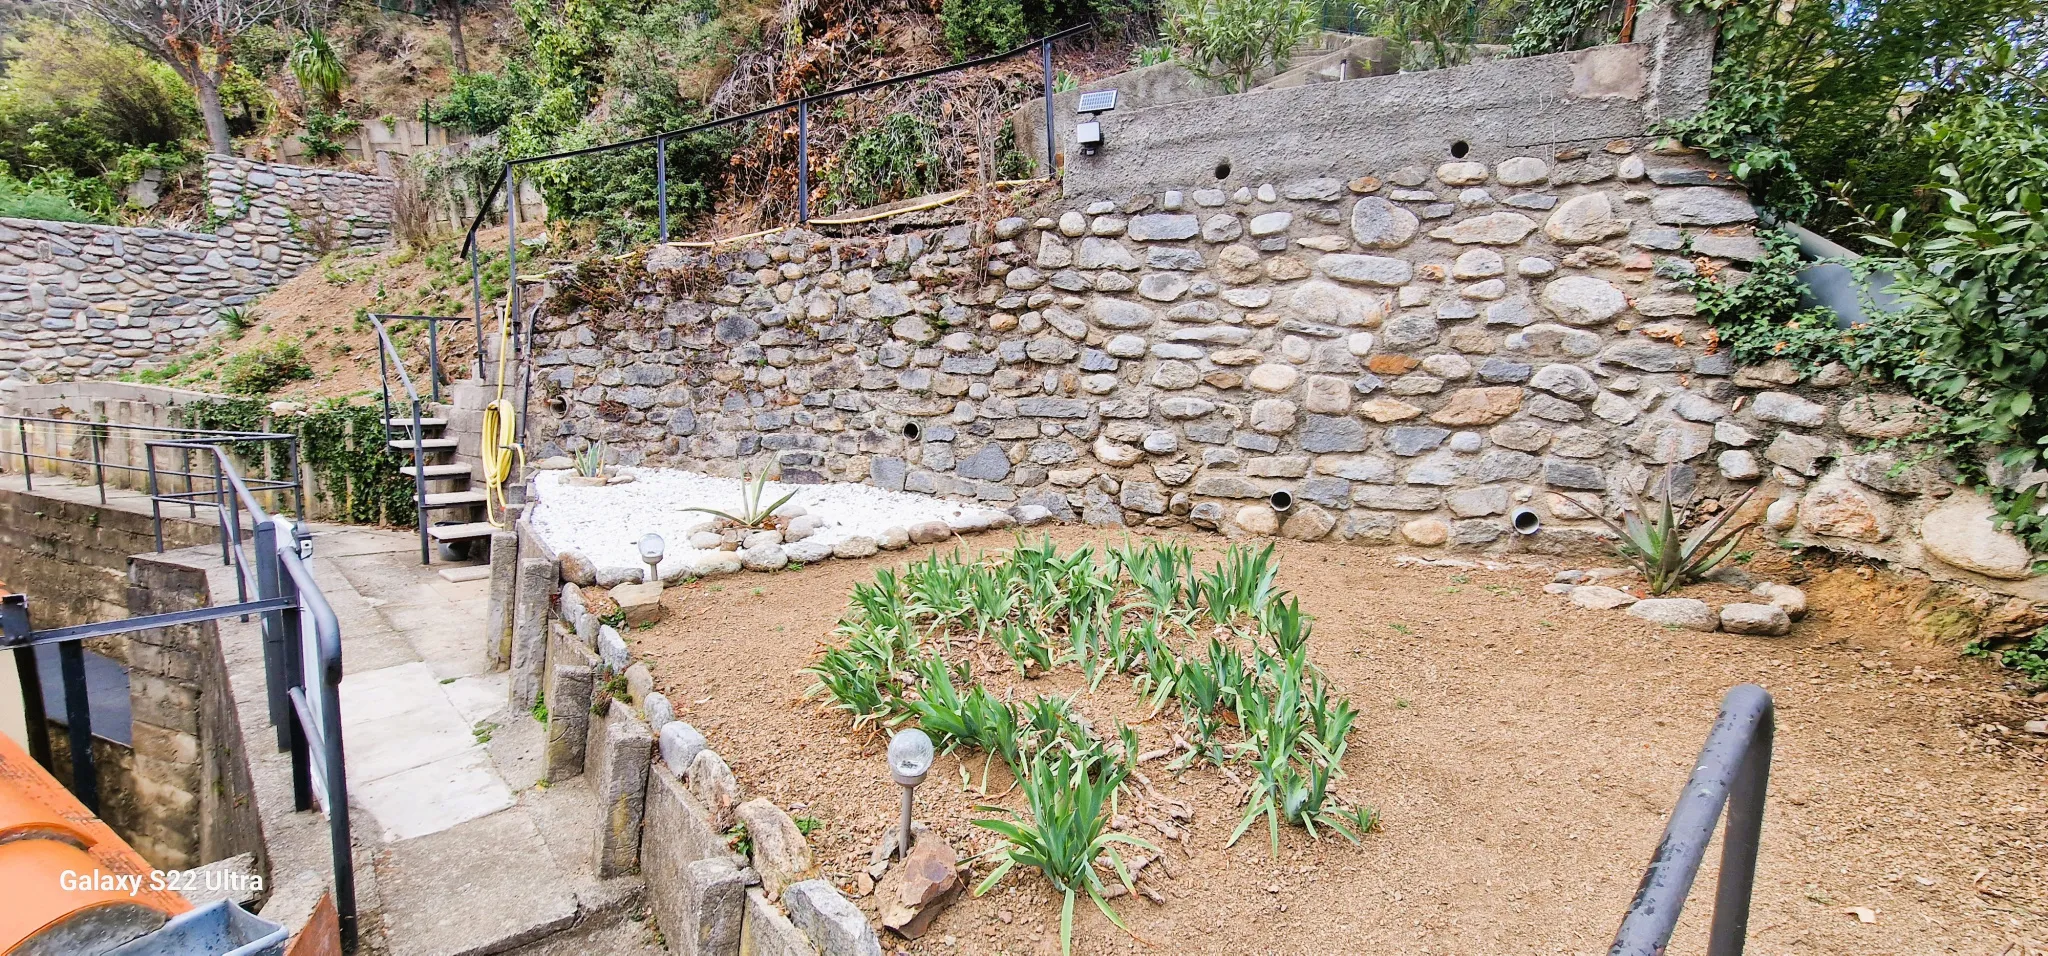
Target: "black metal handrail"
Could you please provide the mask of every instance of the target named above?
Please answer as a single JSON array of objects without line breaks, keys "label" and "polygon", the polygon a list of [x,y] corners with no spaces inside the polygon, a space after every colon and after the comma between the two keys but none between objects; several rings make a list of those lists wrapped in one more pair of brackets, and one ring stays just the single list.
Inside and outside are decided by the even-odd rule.
[{"label": "black metal handrail", "polygon": [[380,386],[383,413],[381,423],[385,431],[387,446],[392,425],[391,368],[395,366],[399,382],[403,387],[410,410],[410,437],[416,515],[422,564],[431,563],[431,551],[426,496],[424,429],[421,400],[403,360],[384,323],[385,318],[401,318],[371,312],[369,316],[379,340]]},{"label": "black metal handrail", "polygon": [[[101,504],[107,502],[107,471],[148,474],[150,496],[171,500],[179,495],[159,494],[158,477],[182,477],[187,497],[209,497],[212,492],[195,492],[192,479],[207,476],[191,470],[188,461],[183,471],[154,468],[153,457],[142,466],[107,460],[106,445],[116,436],[132,441],[139,436],[145,449],[152,436],[160,436],[156,440],[174,440],[222,445],[281,444],[291,479],[257,479],[250,484],[257,491],[292,491],[295,499],[295,514],[304,520],[303,490],[299,484],[299,436],[287,433],[203,429],[105,422],[37,416],[0,415],[0,423],[13,422],[18,447],[16,453],[0,455],[0,462],[20,462],[25,488],[33,490],[36,461],[75,466],[91,465]],[[90,457],[82,459],[63,454],[37,454],[30,439],[35,430],[81,429],[90,446]],[[159,544],[162,540],[160,512],[155,530]],[[55,439],[44,443],[56,448]]]},{"label": "black metal handrail", "polygon": [[409,321],[419,321],[427,323],[429,342],[428,350],[429,364],[430,392],[432,402],[440,402],[443,376],[439,359],[439,342],[438,327],[440,323],[467,321],[472,323],[475,337],[478,360],[482,361],[483,343],[480,318],[474,315],[469,317],[412,314],[376,313],[374,318],[386,322]]},{"label": "black metal handrail", "polygon": [[[98,811],[96,775],[90,752],[90,712],[86,697],[82,641],[109,635],[260,614],[268,715],[277,735],[277,747],[292,754],[295,811],[323,809],[328,817],[335,901],[343,947],[353,950],[359,930],[338,690],[342,677],[340,623],[305,563],[312,541],[303,522],[268,513],[255,497],[262,485],[243,480],[227,448],[216,440],[172,440],[145,443],[151,465],[160,448],[212,456],[214,467],[211,488],[179,498],[216,507],[223,548],[223,563],[234,568],[239,599],[233,603],[53,629],[33,630],[27,596],[13,593],[0,600],[0,650],[55,644],[66,689],[74,792],[87,807]],[[16,656],[32,730],[42,725],[40,684],[28,655]],[[36,759],[49,762],[46,739]]]},{"label": "black metal handrail", "polygon": [[1664,956],[1725,805],[1728,815],[1706,956],[1739,956],[1744,948],[1757,863],[1774,736],[1774,703],[1763,686],[1745,684],[1730,689],[1611,947],[1609,956]]}]

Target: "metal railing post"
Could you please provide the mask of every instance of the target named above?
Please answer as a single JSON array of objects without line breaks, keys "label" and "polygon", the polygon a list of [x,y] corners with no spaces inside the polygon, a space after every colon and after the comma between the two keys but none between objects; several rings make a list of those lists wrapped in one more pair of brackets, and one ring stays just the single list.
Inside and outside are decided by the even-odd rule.
[{"label": "metal railing post", "polygon": [[1045,178],[1050,179],[1058,176],[1056,141],[1054,125],[1054,79],[1050,38],[1043,38],[1040,42],[1041,63],[1043,75],[1044,114],[1047,165]]},{"label": "metal railing post", "polygon": [[1663,956],[1725,807],[1728,818],[1706,956],[1740,956],[1744,949],[1758,854],[1774,736],[1774,704],[1767,690],[1755,684],[1742,684],[1729,691],[1612,944],[1609,956]]},{"label": "metal railing post", "polygon": [[159,495],[159,482],[155,459],[155,446],[145,442],[144,449],[148,480],[148,491],[151,499],[152,525],[156,553],[164,553],[165,547],[162,526],[162,510]]},{"label": "metal railing post", "polygon": [[[506,167],[507,222],[508,238],[508,318],[516,324],[519,313],[519,281],[517,247],[518,193],[516,166],[507,162]],[[523,343],[513,343],[524,349]]]},{"label": "metal railing post", "polygon": [[486,378],[486,364],[481,327],[481,293],[479,251],[475,242],[475,235],[472,230],[468,238],[467,244],[471,270],[473,306],[473,324],[476,340],[477,377],[480,382]]},{"label": "metal railing post", "polygon": [[298,437],[294,435],[288,446],[291,478],[293,485],[294,513],[297,520],[302,523],[305,521],[305,506],[307,478],[301,473],[301,463]]},{"label": "metal railing post", "polygon": [[420,404],[416,398],[411,402],[412,422],[412,452],[415,492],[416,516],[420,545],[422,565],[431,564],[431,547],[429,537],[428,510],[426,500],[426,481],[424,477],[423,432]]},{"label": "metal railing post", "polygon": [[23,462],[23,474],[25,489],[33,491],[33,482],[32,478],[33,462],[29,445],[27,422],[23,421],[17,421],[18,435]]},{"label": "metal railing post", "polygon": [[88,435],[92,450],[95,479],[101,504],[106,504],[107,500],[103,459],[101,445],[102,436],[98,423],[94,423],[89,427]]},{"label": "metal railing post", "polygon": [[[222,468],[221,453],[217,452],[213,457],[214,469],[214,480],[213,497],[221,533],[222,560],[225,567],[235,564],[231,554],[231,543],[232,535],[228,525],[229,511],[222,476]],[[241,598],[246,601],[246,592]]]},{"label": "metal railing post", "polygon": [[427,319],[427,325],[429,330],[430,352],[429,372],[431,386],[430,390],[433,401],[437,403],[441,401],[441,375],[438,357],[438,321]]},{"label": "metal railing post", "polygon": [[798,220],[801,224],[809,222],[808,205],[809,180],[808,167],[808,97],[801,97],[797,100],[799,152],[798,177]]},{"label": "metal railing post", "polygon": [[57,648],[65,699],[73,792],[87,809],[97,814],[99,809],[97,781],[92,751],[91,717],[89,705],[82,640],[58,642]]},{"label": "metal railing post", "polygon": [[[284,662],[285,618],[296,616],[297,610],[265,610],[261,623],[269,716],[277,737],[278,751],[286,750],[290,744],[287,727],[294,723],[288,697]],[[278,567],[276,522],[262,521],[255,529],[256,574],[259,599],[269,599],[285,595],[282,580],[289,576],[281,575]]]},{"label": "metal railing post", "polygon": [[657,181],[658,240],[664,244],[669,241],[667,183],[666,139],[658,135],[655,140],[655,162]]}]

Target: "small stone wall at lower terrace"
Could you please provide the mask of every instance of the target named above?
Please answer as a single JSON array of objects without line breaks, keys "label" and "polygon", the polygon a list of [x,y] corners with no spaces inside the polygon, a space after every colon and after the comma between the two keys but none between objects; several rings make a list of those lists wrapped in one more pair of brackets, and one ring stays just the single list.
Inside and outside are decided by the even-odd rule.
[{"label": "small stone wall at lower terrace", "polygon": [[[1914,430],[1914,403],[1863,388],[1837,367],[1803,383],[1788,365],[1737,369],[1701,319],[1682,276],[1706,268],[1732,277],[1760,254],[1751,205],[1725,172],[1692,155],[1656,153],[1640,140],[1615,140],[1427,168],[1359,169],[1337,178],[1146,194],[927,233],[834,241],[790,230],[714,256],[673,248],[539,285],[535,414],[527,447],[543,456],[606,441],[617,460],[728,472],[771,458],[791,481],[850,481],[1033,508],[1103,526],[1205,527],[1231,533],[1481,551],[1606,549],[1602,531],[1580,508],[1609,512],[1668,470],[1682,495],[1715,498],[1761,483],[1781,533],[2027,596],[2043,590],[2019,541],[1994,530],[1981,497],[1956,491],[1938,462],[1899,468],[1899,453],[1866,449]],[[1509,514],[1526,506],[1544,523],[1533,536],[1511,531]],[[1285,514],[1267,504],[1275,490],[1295,498]]]},{"label": "small stone wall at lower terrace", "polygon": [[336,249],[377,247],[389,242],[392,180],[340,171],[208,156],[209,203],[218,223],[210,233],[0,218],[0,376],[35,381],[96,377],[156,363],[188,350],[217,327],[220,309],[247,305]]}]

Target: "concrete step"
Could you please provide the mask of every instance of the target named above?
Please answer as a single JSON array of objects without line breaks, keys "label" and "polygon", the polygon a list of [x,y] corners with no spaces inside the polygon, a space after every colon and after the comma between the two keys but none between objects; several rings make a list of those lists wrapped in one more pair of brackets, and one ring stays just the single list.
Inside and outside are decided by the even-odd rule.
[{"label": "concrete step", "polygon": [[[386,418],[385,423],[388,427],[410,429],[414,421],[409,417]],[[448,424],[448,420],[444,417],[422,417],[418,422],[423,427],[440,427]]]},{"label": "concrete step", "polygon": [[[439,479],[466,478],[472,475],[472,467],[466,463],[428,464],[422,470],[424,477],[430,480]],[[413,466],[407,465],[400,468],[400,472],[408,477],[413,477],[415,470]]]},{"label": "concrete step", "polygon": [[452,583],[458,583],[486,579],[491,575],[491,566],[487,564],[476,564],[442,568],[437,573],[442,579]]},{"label": "concrete step", "polygon": [[[446,449],[451,450],[457,447],[457,439],[451,438],[427,438],[418,443],[420,448],[424,451],[442,450]],[[401,451],[409,451],[413,448],[415,443],[409,439],[388,441],[389,447]]]},{"label": "concrete step", "polygon": [[459,524],[429,526],[429,537],[436,541],[466,540],[489,536],[498,529],[487,522],[471,522]]},{"label": "concrete step", "polygon": [[458,491],[426,494],[419,499],[428,509],[481,505],[487,501],[487,492],[483,490]]}]

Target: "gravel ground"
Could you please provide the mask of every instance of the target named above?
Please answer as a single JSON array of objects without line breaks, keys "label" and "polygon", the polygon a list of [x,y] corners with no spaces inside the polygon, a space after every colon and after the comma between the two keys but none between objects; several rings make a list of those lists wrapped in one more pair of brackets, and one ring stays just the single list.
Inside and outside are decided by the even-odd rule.
[{"label": "gravel ground", "polygon": [[[533,527],[556,553],[576,549],[599,568],[641,568],[636,542],[649,531],[662,535],[668,547],[659,571],[666,580],[685,573],[714,552],[687,547],[689,534],[712,529],[718,518],[684,508],[707,507],[736,514],[742,503],[742,482],[679,469],[613,468],[612,474],[633,476],[632,482],[596,487],[570,486],[561,481],[570,472],[544,471],[536,476]],[[961,527],[985,527],[1002,512],[918,494],[890,491],[864,484],[787,485],[770,481],[760,503],[767,505],[794,490],[795,496],[777,513],[793,517],[797,508],[822,520],[822,526],[803,541],[828,547],[857,536],[879,539],[886,530],[935,521]]]}]

